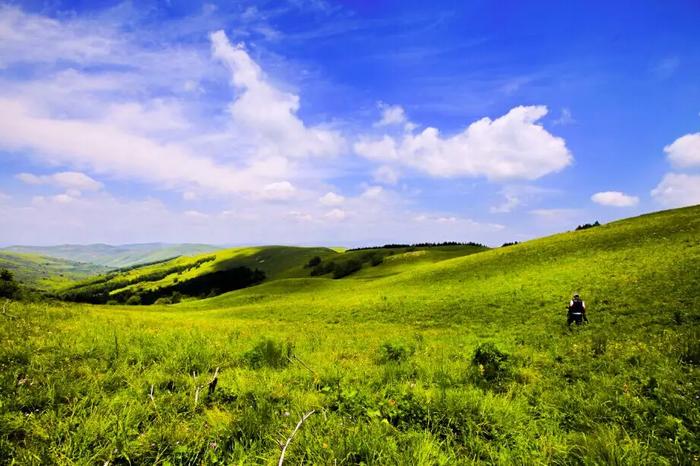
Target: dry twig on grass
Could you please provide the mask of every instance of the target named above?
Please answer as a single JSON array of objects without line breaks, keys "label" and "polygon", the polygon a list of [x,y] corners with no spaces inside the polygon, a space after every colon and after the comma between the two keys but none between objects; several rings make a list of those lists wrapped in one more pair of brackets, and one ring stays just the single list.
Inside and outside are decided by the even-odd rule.
[{"label": "dry twig on grass", "polygon": [[287,448],[298,431],[303,423],[305,421],[313,414],[315,413],[315,410],[311,410],[309,413],[304,414],[296,426],[290,437],[288,438],[286,442],[282,448],[281,455],[277,466],[282,466],[283,464],[286,451]]}]

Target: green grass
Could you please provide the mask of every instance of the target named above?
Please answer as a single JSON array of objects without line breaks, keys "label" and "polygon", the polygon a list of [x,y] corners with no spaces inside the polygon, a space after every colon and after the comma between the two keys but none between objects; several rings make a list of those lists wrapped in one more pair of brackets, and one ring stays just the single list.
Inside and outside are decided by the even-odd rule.
[{"label": "green grass", "polygon": [[99,265],[83,263],[32,254],[0,251],[0,269],[4,268],[10,270],[21,283],[28,286],[44,290],[56,289],[68,286],[93,275],[106,272],[107,268]]},{"label": "green grass", "polygon": [[[302,270],[280,266],[264,284],[210,298],[168,306],[105,306],[11,303],[0,317],[0,461],[23,464],[276,464],[280,454],[279,441],[287,438],[303,413],[315,410],[286,450],[286,464],[611,464],[620,465],[697,464],[700,458],[700,343],[700,207],[667,211],[456,258],[401,254],[342,279],[303,276]],[[575,290],[588,302],[590,326],[566,329],[564,307]],[[217,389],[209,395],[207,386],[217,366],[220,370]],[[256,258],[257,251],[240,255]]]},{"label": "green grass", "polygon": [[[312,258],[318,258],[324,263],[341,264],[351,261],[363,262],[363,268],[355,274],[367,278],[395,274],[419,264],[433,263],[486,250],[486,248],[477,246],[452,246],[428,248],[418,248],[376,249],[340,252],[329,248],[276,246],[263,246],[259,247],[234,248],[191,257],[181,257],[149,265],[139,266],[113,271],[104,275],[91,278],[70,287],[69,292],[107,292],[115,298],[144,293],[150,290],[166,289],[176,284],[219,271],[242,267],[261,270],[265,273],[267,282],[285,279],[309,277],[312,271],[307,265]],[[382,262],[372,264],[372,258],[380,258]],[[323,275],[332,276],[330,271]]]},{"label": "green grass", "polygon": [[6,252],[14,252],[34,254],[77,262],[89,263],[103,266],[107,268],[115,268],[128,267],[133,265],[160,261],[178,256],[191,256],[215,251],[222,248],[217,246],[202,244],[181,244],[146,243],[115,246],[104,244],[80,245],[34,246],[13,246],[0,250]]}]

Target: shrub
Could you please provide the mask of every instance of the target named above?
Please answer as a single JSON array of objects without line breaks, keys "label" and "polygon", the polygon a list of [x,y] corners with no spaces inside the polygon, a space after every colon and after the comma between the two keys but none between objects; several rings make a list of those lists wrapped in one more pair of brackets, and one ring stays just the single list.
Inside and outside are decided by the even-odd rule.
[{"label": "shrub", "polygon": [[591,228],[600,226],[600,223],[597,221],[596,220],[593,224],[587,223],[576,227],[576,231],[583,230]]},{"label": "shrub", "polygon": [[156,300],[154,304],[159,305],[165,305],[172,304],[172,302],[170,298],[166,297],[161,297]]},{"label": "shrub", "polygon": [[383,256],[379,255],[373,255],[370,261],[371,266],[377,266],[383,263]]},{"label": "shrub", "polygon": [[384,342],[380,347],[380,360],[383,362],[402,362],[408,359],[414,351],[412,349],[401,343]]},{"label": "shrub", "polygon": [[171,303],[174,304],[180,303],[182,299],[182,295],[180,292],[176,291],[174,292],[173,292],[170,298]]},{"label": "shrub", "polygon": [[336,279],[344,277],[353,273],[361,269],[362,265],[360,261],[353,259],[349,260],[336,265],[333,271],[333,278]]},{"label": "shrub", "polygon": [[333,262],[329,262],[325,263],[320,263],[315,266],[311,271],[310,276],[317,276],[324,275],[331,272],[335,270],[336,264]]},{"label": "shrub", "polygon": [[509,379],[512,374],[512,368],[509,362],[509,355],[499,350],[493,343],[488,342],[479,345],[476,349],[472,359],[472,365],[478,367],[481,375],[485,381],[498,383]]},{"label": "shrub", "polygon": [[321,258],[318,256],[313,256],[315,257],[311,258],[305,266],[305,268],[311,268],[315,267],[321,263]]},{"label": "shrub", "polygon": [[262,367],[283,368],[287,366],[293,353],[293,346],[290,342],[284,343],[268,338],[259,342],[250,350],[243,355],[243,358],[251,368],[258,369]]},{"label": "shrub", "polygon": [[126,301],[126,304],[129,305],[140,305],[141,303],[141,298],[140,296],[135,294],[135,295],[130,296]]},{"label": "shrub", "polygon": [[697,366],[700,365],[700,332],[693,335],[688,335],[686,339],[682,343],[681,350],[679,356],[680,363]]},{"label": "shrub", "polygon": [[0,297],[5,298],[16,298],[19,294],[19,285],[15,280],[13,274],[9,270],[5,269],[0,269]]},{"label": "shrub", "polygon": [[593,336],[591,346],[592,351],[594,356],[600,356],[606,353],[607,349],[607,336],[598,334]]}]

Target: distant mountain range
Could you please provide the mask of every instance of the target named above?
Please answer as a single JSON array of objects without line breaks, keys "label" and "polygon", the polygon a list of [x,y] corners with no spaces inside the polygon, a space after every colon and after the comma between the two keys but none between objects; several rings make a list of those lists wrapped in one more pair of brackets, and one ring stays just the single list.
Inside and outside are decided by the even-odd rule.
[{"label": "distant mountain range", "polygon": [[222,247],[212,245],[188,243],[179,244],[157,243],[145,243],[141,244],[112,245],[104,244],[76,245],[71,244],[51,246],[33,246],[17,245],[0,249],[0,251],[29,254],[33,254],[72,261],[98,265],[111,268],[118,268],[147,263],[160,261],[178,256],[198,255],[222,249]]}]

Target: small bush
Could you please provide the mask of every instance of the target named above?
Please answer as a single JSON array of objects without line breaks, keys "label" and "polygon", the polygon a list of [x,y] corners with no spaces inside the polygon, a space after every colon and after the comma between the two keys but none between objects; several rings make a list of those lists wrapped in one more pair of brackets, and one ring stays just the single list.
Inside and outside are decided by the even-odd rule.
[{"label": "small bush", "polygon": [[336,265],[333,271],[333,278],[336,279],[342,278],[355,272],[361,269],[362,265],[360,261],[353,259],[349,260]]},{"label": "small bush", "polygon": [[5,298],[16,298],[19,294],[19,285],[15,280],[13,274],[9,270],[5,269],[0,269],[0,297]]},{"label": "small bush", "polygon": [[126,300],[126,304],[129,305],[140,305],[141,303],[141,297],[138,295],[132,295]]},{"label": "small bush", "polygon": [[371,266],[377,266],[383,263],[384,260],[382,256],[380,255],[373,255],[370,261]]},{"label": "small bush", "polygon": [[293,354],[293,346],[290,342],[284,343],[268,338],[257,344],[250,350],[243,355],[243,358],[250,367],[254,369],[258,369],[263,367],[282,368],[287,367]]},{"label": "small bush", "polygon": [[182,301],[182,295],[180,292],[176,291],[171,295],[170,300],[172,304],[176,304]]},{"label": "small bush", "polygon": [[595,227],[597,227],[601,225],[598,221],[595,221],[593,224],[587,223],[576,227],[576,231],[588,229]]},{"label": "small bush", "polygon": [[165,305],[172,304],[172,302],[170,298],[166,297],[161,297],[156,300],[154,304],[157,305]]},{"label": "small bush", "polygon": [[689,335],[682,344],[682,345],[679,357],[681,363],[696,366],[700,365],[700,333],[693,335]]},{"label": "small bush", "polygon": [[512,374],[512,369],[509,360],[509,355],[497,349],[493,343],[488,342],[479,345],[476,349],[472,359],[472,365],[478,367],[481,377],[488,382],[502,382],[509,379]]},{"label": "small bush", "polygon": [[320,263],[313,267],[310,273],[311,276],[318,276],[327,274],[335,270],[336,264],[333,262],[327,262],[325,263]]},{"label": "small bush", "polygon": [[591,345],[592,351],[594,356],[600,356],[606,353],[607,347],[607,340],[608,340],[606,335],[594,335]]},{"label": "small bush", "polygon": [[321,259],[319,256],[315,256],[311,258],[305,266],[305,268],[311,268],[315,267],[321,263]]},{"label": "small bush", "polygon": [[380,360],[383,362],[402,362],[406,360],[411,356],[413,352],[412,348],[400,343],[384,342],[380,347]]}]

